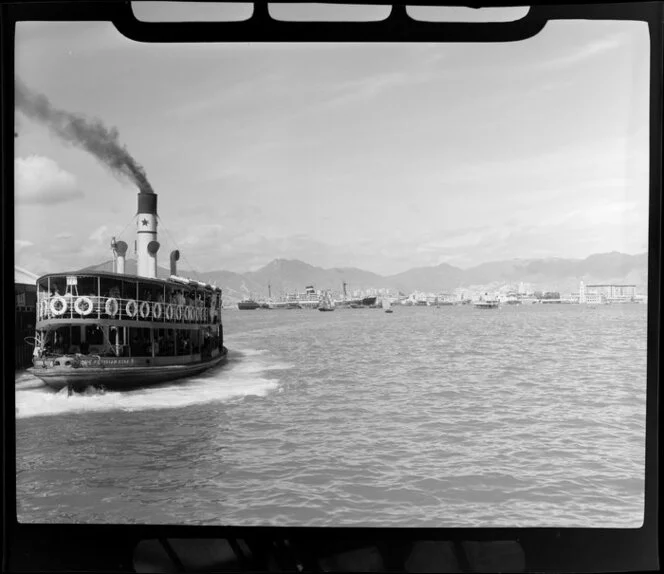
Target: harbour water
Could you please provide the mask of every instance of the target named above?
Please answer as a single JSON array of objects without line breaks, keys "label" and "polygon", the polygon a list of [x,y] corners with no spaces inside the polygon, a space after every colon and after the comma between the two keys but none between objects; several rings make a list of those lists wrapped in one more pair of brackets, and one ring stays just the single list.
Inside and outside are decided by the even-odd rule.
[{"label": "harbour water", "polygon": [[392,315],[376,309],[338,309],[332,313],[265,310],[224,312],[228,365],[187,382],[121,393],[89,390],[73,397],[51,391],[25,372],[16,381],[18,516],[23,522],[274,525],[311,526],[518,527],[638,527],[642,523],[645,451],[646,358],[646,305],[627,305],[591,307],[580,305],[532,305],[483,310],[466,307],[396,307]]}]

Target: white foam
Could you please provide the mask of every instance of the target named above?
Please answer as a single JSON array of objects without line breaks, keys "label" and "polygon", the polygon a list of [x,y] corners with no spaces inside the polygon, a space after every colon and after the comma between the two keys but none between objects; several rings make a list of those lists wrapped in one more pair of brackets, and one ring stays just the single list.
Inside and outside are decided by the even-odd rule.
[{"label": "white foam", "polygon": [[127,391],[102,391],[89,387],[83,392],[70,395],[66,389],[55,391],[47,387],[38,379],[29,374],[21,374],[16,380],[16,419],[81,412],[134,411],[176,408],[214,402],[223,402],[251,395],[264,396],[279,386],[279,381],[259,376],[263,372],[274,369],[287,369],[289,365],[277,362],[271,363],[264,351],[249,353],[242,351],[242,356],[229,354],[229,364],[184,381],[142,389]]},{"label": "white foam", "polygon": [[[245,356],[253,356],[264,355],[268,353],[269,351],[265,349],[238,349],[236,353]],[[231,355],[233,354],[231,351]]]}]

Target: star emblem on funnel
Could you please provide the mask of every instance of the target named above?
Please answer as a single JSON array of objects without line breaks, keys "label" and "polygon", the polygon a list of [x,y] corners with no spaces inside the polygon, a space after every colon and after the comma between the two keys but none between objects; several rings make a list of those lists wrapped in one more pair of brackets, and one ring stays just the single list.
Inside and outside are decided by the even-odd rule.
[{"label": "star emblem on funnel", "polygon": [[143,226],[147,226],[148,224],[148,220],[144,218],[141,223],[142,223]]}]

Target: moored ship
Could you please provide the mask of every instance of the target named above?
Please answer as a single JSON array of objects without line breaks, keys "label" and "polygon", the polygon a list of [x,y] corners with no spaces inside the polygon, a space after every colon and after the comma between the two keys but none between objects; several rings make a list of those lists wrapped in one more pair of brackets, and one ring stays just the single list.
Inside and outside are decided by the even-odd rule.
[{"label": "moored ship", "polygon": [[137,275],[124,274],[127,244],[122,241],[112,243],[116,264],[115,272],[82,271],[44,275],[37,280],[37,317],[33,366],[29,371],[52,388],[76,390],[92,385],[112,389],[119,389],[156,384],[195,375],[223,362],[229,353],[224,346],[221,316],[222,292],[220,288],[201,282],[178,276],[176,267],[179,251],[171,252],[171,276],[166,279],[157,278],[157,194],[140,191],[138,195]]}]

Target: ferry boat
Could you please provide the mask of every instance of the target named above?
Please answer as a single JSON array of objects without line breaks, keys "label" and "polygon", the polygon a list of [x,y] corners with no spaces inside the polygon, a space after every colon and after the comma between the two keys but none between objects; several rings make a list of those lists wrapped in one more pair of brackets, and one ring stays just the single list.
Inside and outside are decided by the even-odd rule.
[{"label": "ferry boat", "polygon": [[261,306],[260,304],[252,299],[246,299],[244,300],[239,302],[238,305],[238,309],[241,310],[254,310],[260,308]]},{"label": "ferry boat", "polygon": [[122,389],[161,383],[198,374],[225,361],[228,353],[224,345],[221,315],[222,292],[219,287],[178,276],[176,264],[180,251],[171,252],[170,278],[157,278],[157,194],[140,191],[138,195],[137,240],[137,275],[124,273],[127,243],[113,239],[112,246],[115,259],[115,272],[83,271],[47,274],[37,279],[37,317],[31,373],[55,389],[79,390],[90,385],[110,389]]},{"label": "ferry boat", "polygon": [[474,307],[482,309],[492,309],[499,308],[500,302],[498,299],[493,299],[485,298],[481,296],[479,300],[474,303]]}]

